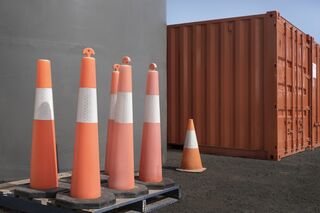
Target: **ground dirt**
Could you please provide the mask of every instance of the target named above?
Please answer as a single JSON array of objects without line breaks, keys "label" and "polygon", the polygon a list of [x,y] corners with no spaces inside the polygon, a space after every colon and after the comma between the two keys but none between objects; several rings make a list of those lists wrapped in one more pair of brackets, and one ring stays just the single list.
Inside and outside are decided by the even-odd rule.
[{"label": "ground dirt", "polygon": [[164,176],[172,178],[182,186],[182,198],[179,202],[158,211],[156,212],[249,212],[291,212],[320,212],[320,149],[312,151],[308,151],[285,158],[278,162],[274,161],[259,160],[242,158],[210,155],[202,155],[203,165],[208,169],[203,173],[200,174],[179,172],[174,169],[179,166],[181,158],[181,150],[169,150],[167,163],[165,165]]}]

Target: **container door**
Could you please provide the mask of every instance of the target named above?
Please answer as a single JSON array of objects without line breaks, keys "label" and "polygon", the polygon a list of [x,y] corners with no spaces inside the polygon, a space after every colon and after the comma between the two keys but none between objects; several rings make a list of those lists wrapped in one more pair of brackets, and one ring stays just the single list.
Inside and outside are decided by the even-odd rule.
[{"label": "container door", "polygon": [[312,58],[311,62],[312,78],[312,147],[316,147],[320,146],[319,135],[320,121],[319,116],[320,118],[320,109],[319,105],[320,97],[320,88],[319,83],[320,85],[319,70],[319,62],[320,58],[319,53],[319,45],[313,42],[312,47]]},{"label": "container door", "polygon": [[311,76],[309,67],[311,56],[311,49],[309,37],[304,34],[290,24],[290,23],[279,20],[278,23],[278,86],[277,84],[278,92],[278,140],[278,159],[304,150],[310,146],[311,136],[310,127],[311,115],[310,111],[311,101]]},{"label": "container door", "polygon": [[295,74],[296,76],[295,95],[295,99],[296,119],[294,120],[296,132],[296,147],[295,152],[305,151],[304,150],[310,147],[311,141],[311,130],[310,126],[312,114],[311,113],[311,98],[310,94],[312,93],[311,84],[312,84],[310,66],[311,51],[312,47],[311,45],[311,41],[308,36],[296,30],[295,35],[295,44],[296,48],[295,61],[294,66],[296,70]]}]

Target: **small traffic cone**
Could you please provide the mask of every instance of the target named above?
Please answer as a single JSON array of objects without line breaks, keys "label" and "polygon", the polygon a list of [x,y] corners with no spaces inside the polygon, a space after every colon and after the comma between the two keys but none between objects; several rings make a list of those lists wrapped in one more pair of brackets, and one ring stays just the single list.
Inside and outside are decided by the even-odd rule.
[{"label": "small traffic cone", "polygon": [[115,118],[113,127],[114,135],[114,142],[112,148],[112,158],[110,162],[108,185],[109,188],[117,190],[130,190],[135,187],[134,178],[134,160],[133,137],[133,123],[132,88],[132,68],[130,64],[131,59],[126,55],[122,60],[123,65],[120,65],[120,70],[118,88],[117,99],[115,113]]},{"label": "small traffic cone", "polygon": [[118,83],[119,77],[119,71],[120,65],[118,64],[114,64],[113,67],[112,78],[111,82],[110,95],[110,107],[108,123],[107,136],[106,154],[105,159],[105,173],[109,175],[109,170],[112,151],[112,145],[114,141],[114,137],[113,136],[114,132],[113,129],[115,113],[115,108],[117,96]]},{"label": "small traffic cone", "polygon": [[156,70],[156,64],[154,63],[149,65],[149,70],[147,76],[147,83],[146,90],[144,120],[142,141],[141,150],[140,161],[139,180],[146,182],[162,182],[162,168],[161,145],[161,138],[160,115],[159,90],[159,86],[158,73]]},{"label": "small traffic cone", "polygon": [[85,48],[83,51],[84,56],[81,63],[80,86],[78,100],[77,118],[73,165],[71,184],[71,196],[75,198],[84,199],[95,199],[101,196],[100,176],[99,153],[98,128],[97,101],[96,84],[96,71],[95,58],[90,56],[95,54],[93,49],[89,48]]},{"label": "small traffic cone", "polygon": [[39,59],[37,62],[37,72],[36,87],[35,102],[33,126],[32,141],[31,166],[30,171],[30,188],[41,190],[54,189],[58,187],[58,175],[57,168],[56,145],[54,115],[51,73],[51,65],[49,60]]},{"label": "small traffic cone", "polygon": [[206,169],[207,168],[203,168],[200,155],[196,134],[194,126],[193,119],[189,119],[188,122],[187,132],[186,135],[183,152],[183,155],[180,168],[176,170],[179,170],[177,171],[194,172],[199,173],[205,171]]}]

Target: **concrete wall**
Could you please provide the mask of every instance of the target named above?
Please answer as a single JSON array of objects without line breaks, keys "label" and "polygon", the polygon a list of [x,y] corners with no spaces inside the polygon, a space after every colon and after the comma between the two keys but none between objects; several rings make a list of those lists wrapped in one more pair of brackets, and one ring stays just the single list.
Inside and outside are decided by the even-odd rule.
[{"label": "concrete wall", "polygon": [[161,112],[163,151],[163,158],[166,159],[166,27],[165,0],[118,0],[114,1],[98,0],[52,0],[48,1],[38,0],[1,0],[0,5],[0,127],[0,180],[16,179],[29,176],[29,163],[30,159],[36,63],[37,58],[47,58],[51,60],[52,64],[54,103],[59,167],[60,171],[70,170],[72,166],[73,151],[80,64],[82,49],[87,46],[95,49],[96,54],[100,145],[101,168],[103,168],[104,162],[106,138],[106,121],[109,108],[108,97],[112,67],[113,63],[119,63],[123,55],[131,56],[133,68],[133,91],[135,146],[135,165],[138,170],[143,119],[143,109],[146,74],[149,63],[154,62],[158,64],[160,76]]}]

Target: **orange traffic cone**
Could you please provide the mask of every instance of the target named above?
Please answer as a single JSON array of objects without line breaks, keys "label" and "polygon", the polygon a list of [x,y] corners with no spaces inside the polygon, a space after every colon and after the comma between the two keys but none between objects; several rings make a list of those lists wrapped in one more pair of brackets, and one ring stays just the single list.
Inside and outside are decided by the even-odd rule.
[{"label": "orange traffic cone", "polygon": [[193,119],[188,119],[188,124],[186,136],[184,145],[183,154],[181,165],[179,169],[176,169],[180,171],[191,172],[198,172],[198,173],[202,172],[206,170],[206,168],[203,168],[200,155],[196,134],[194,126]]},{"label": "orange traffic cone", "polygon": [[156,70],[156,64],[152,63],[154,64],[150,64],[149,69],[147,76],[147,84],[146,89],[144,121],[142,141],[141,150],[140,162],[139,179],[145,182],[162,182],[162,169],[161,146],[161,141],[160,118],[160,113],[158,73]]},{"label": "orange traffic cone", "polygon": [[113,129],[115,113],[115,108],[117,96],[118,83],[119,75],[119,71],[120,65],[118,64],[114,64],[113,68],[111,84],[110,93],[110,107],[108,123],[107,136],[106,154],[105,159],[105,173],[109,175],[109,170],[112,151],[112,145],[114,141],[113,136],[114,132]]},{"label": "orange traffic cone", "polygon": [[58,175],[57,170],[56,147],[54,115],[52,91],[51,70],[50,60],[39,59],[37,62],[37,74],[36,87],[35,102],[33,126],[32,141],[31,166],[30,177],[30,187],[34,189],[44,190],[49,189],[53,189],[58,187]]},{"label": "orange traffic cone", "polygon": [[94,54],[94,50],[90,48],[85,48],[83,51],[84,56],[81,63],[80,86],[78,100],[77,118],[73,165],[71,184],[71,196],[76,198],[85,199],[95,199],[101,196],[100,176],[99,153],[98,128],[97,101],[96,86],[96,71],[95,58],[90,56]]},{"label": "orange traffic cone", "polygon": [[118,89],[116,106],[115,113],[115,119],[113,128],[114,134],[114,141],[112,149],[112,158],[110,161],[110,167],[108,185],[109,188],[119,190],[129,190],[135,188],[134,177],[134,161],[133,138],[133,126],[132,91],[132,68],[130,64],[131,59],[127,56],[122,58],[122,65],[120,65],[120,69]]}]

